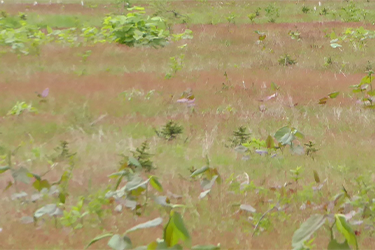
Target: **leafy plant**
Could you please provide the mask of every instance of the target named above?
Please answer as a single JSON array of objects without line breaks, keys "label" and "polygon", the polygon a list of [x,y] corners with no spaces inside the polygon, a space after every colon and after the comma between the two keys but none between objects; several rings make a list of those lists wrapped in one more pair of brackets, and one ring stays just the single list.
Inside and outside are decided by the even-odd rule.
[{"label": "leafy plant", "polygon": [[179,71],[184,67],[184,62],[185,54],[181,54],[179,55],[174,57],[170,57],[169,60],[169,64],[170,68],[169,72],[165,74],[165,79],[170,79]]},{"label": "leafy plant", "polygon": [[234,13],[230,14],[230,15],[226,17],[226,19],[228,22],[228,23],[232,24],[236,23],[235,22],[236,15]]},{"label": "leafy plant", "polygon": [[[153,167],[153,163],[150,158],[153,155],[148,152],[149,148],[149,145],[147,141],[144,141],[141,145],[140,147],[136,148],[136,150],[134,151],[132,151],[133,156],[139,163],[142,169],[144,169],[147,171],[151,171],[151,170]],[[135,165],[136,163],[130,162]]]},{"label": "leafy plant", "polygon": [[319,104],[326,104],[329,99],[334,99],[339,96],[340,92],[338,91],[330,93],[325,97],[324,97],[319,100]]},{"label": "leafy plant", "polygon": [[161,129],[157,130],[155,128],[155,131],[158,137],[162,138],[169,141],[176,139],[179,134],[182,134],[183,130],[183,129],[182,125],[178,125],[178,124],[171,120],[172,121],[168,121]]},{"label": "leafy plant", "polygon": [[160,17],[151,17],[144,16],[145,12],[143,7],[133,7],[128,9],[129,13],[126,15],[119,15],[109,16],[104,19],[103,24],[102,30],[114,41],[121,44],[124,44],[131,47],[140,45],[145,46],[159,47],[166,45],[169,34],[166,30],[166,25],[164,20]]},{"label": "leafy plant", "polygon": [[363,77],[360,83],[356,85],[352,85],[351,87],[353,88],[353,93],[361,93],[363,98],[359,101],[367,108],[375,108],[374,98],[375,94],[375,90],[373,90],[372,83],[373,79],[374,81],[374,75],[373,77],[374,72],[371,70],[369,70],[367,76]]},{"label": "leafy plant", "polygon": [[296,167],[296,169],[292,169],[290,170],[291,176],[294,181],[297,187],[298,183],[298,182],[301,178],[301,174],[303,171],[302,167],[301,166],[297,166],[299,167]]},{"label": "leafy plant", "polygon": [[251,22],[252,23],[254,23],[256,18],[258,17],[256,13],[250,13],[252,14],[248,14],[247,16]]},{"label": "leafy plant", "polygon": [[247,132],[247,128],[243,126],[240,126],[237,130],[233,131],[233,137],[230,141],[231,143],[231,147],[235,147],[242,144],[247,142],[250,138],[251,133],[249,133]]},{"label": "leafy plant", "polygon": [[350,1],[350,3],[349,3],[339,11],[339,15],[343,22],[358,22],[365,19],[367,14],[367,13],[365,10],[358,8],[354,2],[355,1]]},{"label": "leafy plant", "polygon": [[302,12],[305,14],[307,14],[311,9],[308,7],[304,5],[302,8]]},{"label": "leafy plant", "polygon": [[299,131],[295,128],[288,126],[286,126],[281,128],[276,132],[274,136],[275,138],[278,142],[281,149],[287,145],[289,145],[292,152],[299,154],[303,153],[303,148],[299,145],[295,145],[294,140],[297,138],[303,139],[304,135]]},{"label": "leafy plant", "polygon": [[[327,247],[331,250],[336,249],[350,249],[350,245],[358,249],[358,245],[357,241],[356,236],[350,225],[347,221],[344,215],[340,214],[335,214],[332,216],[334,220],[333,224],[329,227],[330,231],[331,239]],[[295,231],[292,240],[292,246],[294,250],[301,250],[307,248],[305,244],[314,233],[321,227],[325,224],[328,218],[332,218],[327,215],[314,214],[309,219],[302,223],[299,229]],[[333,229],[335,225],[337,230],[346,240],[342,243],[337,242],[334,236]]]},{"label": "leafy plant", "polygon": [[279,13],[279,9],[280,8],[276,7],[275,3],[271,4],[271,3],[265,8],[264,9],[266,13],[265,15],[268,19],[268,22],[273,23],[275,23],[277,18],[281,15]]},{"label": "leafy plant", "polygon": [[301,41],[301,36],[300,32],[296,31],[289,31],[288,34],[291,38],[293,40]]},{"label": "leafy plant", "polygon": [[210,162],[207,156],[207,159],[206,166],[196,170],[194,170],[190,176],[191,178],[201,177],[201,187],[203,191],[200,193],[199,198],[201,199],[205,197],[210,193],[213,186],[216,183],[220,185],[222,182],[222,180],[219,173],[217,169],[215,168],[210,167]]},{"label": "leafy plant", "polygon": [[14,115],[18,116],[22,114],[23,113],[27,112],[32,113],[38,113],[38,111],[34,106],[33,108],[32,104],[28,104],[24,102],[20,102],[16,101],[18,102],[12,107],[10,111],[8,111],[7,115]]},{"label": "leafy plant", "polygon": [[286,54],[282,55],[284,56],[280,56],[280,58],[278,60],[279,64],[284,66],[288,66],[293,65],[297,63],[295,59],[292,59],[290,55]]}]

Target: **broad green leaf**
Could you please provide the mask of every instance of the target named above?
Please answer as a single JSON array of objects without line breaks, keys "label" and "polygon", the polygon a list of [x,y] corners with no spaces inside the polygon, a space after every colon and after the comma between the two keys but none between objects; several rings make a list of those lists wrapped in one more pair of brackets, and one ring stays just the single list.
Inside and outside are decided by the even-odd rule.
[{"label": "broad green leaf", "polygon": [[324,224],[326,220],[326,216],[324,215],[314,214],[316,215],[313,215],[303,223],[301,225],[299,229],[295,231],[293,236],[292,239],[292,245],[293,249],[299,249],[303,247],[304,242],[310,238],[312,234],[316,231]]},{"label": "broad green leaf", "polygon": [[132,247],[131,241],[127,236],[123,236],[116,234],[112,236],[112,237],[108,242],[108,246],[115,250],[120,250],[131,249]]},{"label": "broad green leaf", "polygon": [[133,157],[129,157],[129,164],[134,166],[137,167],[142,167],[140,163],[137,159]]},{"label": "broad green leaf", "polygon": [[371,90],[366,93],[371,96],[375,96],[375,90]]},{"label": "broad green leaf", "polygon": [[193,250],[220,250],[220,246],[208,245],[195,245],[197,246],[193,246],[192,249]]},{"label": "broad green leaf", "polygon": [[185,242],[190,246],[191,242],[191,239],[189,234],[184,224],[180,214],[172,210],[170,214],[170,218],[168,223],[167,224],[164,229],[164,240],[168,247],[172,247],[178,244],[180,240],[184,241]]},{"label": "broad green leaf", "polygon": [[201,174],[207,171],[209,168],[208,166],[205,166],[193,172],[190,177],[193,177]]},{"label": "broad green leaf", "polygon": [[49,34],[53,32],[53,31],[50,26],[46,26],[48,27],[46,28],[48,33],[49,33]]},{"label": "broad green leaf", "polygon": [[60,203],[61,203],[65,204],[66,198],[66,193],[62,192],[60,193],[59,194],[59,199]]},{"label": "broad green leaf", "polygon": [[275,147],[275,144],[273,139],[271,135],[269,135],[266,140],[266,145],[268,149],[271,149]]},{"label": "broad green leaf", "polygon": [[112,233],[108,233],[106,234],[105,234],[98,236],[91,240],[85,248],[86,249],[96,242],[105,238],[112,237],[113,235]]},{"label": "broad green leaf", "polygon": [[125,234],[127,234],[134,231],[141,229],[144,229],[159,226],[162,222],[163,221],[161,217],[159,217],[157,218],[135,226],[126,231]]},{"label": "broad green leaf", "polygon": [[131,192],[132,192],[133,195],[138,195],[143,192],[146,188],[149,181],[149,179],[148,178],[145,182],[141,177],[135,176],[131,181],[127,183],[125,187],[126,191]]},{"label": "broad green leaf", "polygon": [[336,98],[339,94],[340,93],[338,90],[337,92],[333,92],[327,95],[331,98],[332,99]]},{"label": "broad green leaf", "polygon": [[346,240],[342,243],[338,243],[335,239],[332,239],[328,245],[327,249],[330,250],[351,250],[351,249]]},{"label": "broad green leaf", "polygon": [[153,176],[151,176],[150,179],[150,183],[153,188],[159,192],[163,192],[163,188],[159,181],[158,181],[157,177]]},{"label": "broad green leaf", "polygon": [[5,172],[11,168],[8,166],[3,166],[5,167],[0,167],[0,174],[4,173]]},{"label": "broad green leaf", "polygon": [[295,136],[301,139],[304,139],[304,136],[300,131],[296,130],[293,132]]},{"label": "broad green leaf", "polygon": [[56,212],[58,208],[56,204],[49,204],[40,208],[34,213],[34,217],[37,218],[39,218],[46,214],[50,216],[53,216]]},{"label": "broad green leaf", "polygon": [[358,246],[355,233],[347,222],[345,216],[341,214],[335,214],[336,222],[336,226],[338,230],[346,239],[349,245],[352,245],[356,247],[357,250],[358,248]]},{"label": "broad green leaf", "polygon": [[313,170],[314,178],[314,180],[317,182],[315,183],[320,183],[320,179],[318,174],[316,170]]},{"label": "broad green leaf", "polygon": [[277,131],[274,136],[276,140],[282,144],[283,145],[289,145],[294,139],[294,135],[293,135],[290,127],[286,126]]},{"label": "broad green leaf", "polygon": [[47,180],[40,180],[36,179],[33,184],[33,186],[36,190],[40,191],[44,188],[45,188],[49,189],[51,185],[50,184]]},{"label": "broad green leaf", "polygon": [[374,78],[374,77],[368,75],[364,77],[361,79],[360,85],[371,84],[371,83]]},{"label": "broad green leaf", "polygon": [[22,167],[18,168],[20,169],[15,170],[12,174],[13,178],[18,182],[22,182],[26,184],[29,184],[30,182],[30,173],[26,168]]},{"label": "broad green leaf", "polygon": [[328,99],[328,97],[324,97],[319,100],[319,104],[326,104]]}]

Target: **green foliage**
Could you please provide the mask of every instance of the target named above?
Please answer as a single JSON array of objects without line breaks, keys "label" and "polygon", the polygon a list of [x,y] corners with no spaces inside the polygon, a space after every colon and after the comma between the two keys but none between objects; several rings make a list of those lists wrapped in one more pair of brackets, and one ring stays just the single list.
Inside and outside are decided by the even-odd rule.
[{"label": "green foliage", "polygon": [[337,37],[335,33],[333,31],[331,34],[331,39],[330,44],[332,48],[341,48],[343,43],[347,42],[353,46],[354,50],[365,50],[367,46],[367,41],[370,39],[374,39],[375,37],[375,31],[367,30],[362,27],[360,27],[355,29],[353,28],[349,28],[345,30],[341,36]]},{"label": "green foliage", "polygon": [[[153,163],[150,158],[153,155],[148,152],[149,148],[149,145],[147,141],[144,141],[141,145],[140,147],[136,148],[136,150],[132,152],[134,159],[136,159],[139,163],[141,167],[147,171],[151,171],[151,170],[153,167]],[[130,162],[131,164],[136,166],[137,163]]]},{"label": "green foliage", "polygon": [[64,210],[63,213],[62,217],[60,219],[61,224],[66,227],[70,227],[75,230],[76,229],[81,229],[83,226],[83,218],[90,213],[88,211],[84,212],[83,210],[84,200],[86,200],[82,197],[81,196],[76,206],[72,206],[70,210]]},{"label": "green foliage", "polygon": [[362,99],[360,101],[366,109],[367,108],[371,108],[371,109],[375,108],[374,95],[375,97],[375,90],[373,90],[372,82],[374,79],[373,73],[374,75],[374,73],[371,69],[366,76],[362,78],[361,82],[359,84],[350,86],[353,88],[353,93],[359,93],[362,95]]},{"label": "green foliage", "polygon": [[259,17],[255,14],[257,13],[252,13],[248,15],[247,16],[251,22],[252,23],[254,23],[256,18]]},{"label": "green foliage", "polygon": [[105,31],[105,34],[114,41],[121,44],[124,44],[131,47],[136,46],[147,46],[158,47],[166,45],[169,34],[169,32],[165,30],[166,26],[165,22],[162,18],[158,17],[149,17],[144,15],[145,13],[144,8],[140,7],[127,8],[131,12],[126,15],[109,16],[104,19],[103,24],[102,31]]},{"label": "green foliage", "polygon": [[184,67],[184,62],[185,54],[181,54],[179,55],[174,57],[170,57],[169,59],[169,63],[170,69],[168,73],[166,73],[165,78],[166,79],[170,79],[179,71]]},{"label": "green foliage", "polygon": [[302,8],[302,12],[305,14],[307,14],[311,9],[308,7],[304,5]]},{"label": "green foliage", "polygon": [[293,40],[301,41],[301,36],[300,32],[296,31],[289,31],[288,34],[291,38]]},{"label": "green foliage", "polygon": [[295,167],[297,168],[293,170],[294,169],[289,170],[291,174],[292,179],[294,180],[297,185],[298,183],[298,182],[301,178],[301,174],[303,171],[302,167],[301,166],[297,166],[299,167]]},{"label": "green foliage", "polygon": [[268,22],[273,23],[275,23],[277,18],[280,16],[279,9],[274,2],[272,5],[271,3],[265,8],[264,9],[266,13],[265,16],[268,18]]},{"label": "green foliage", "polygon": [[294,141],[298,138],[303,139],[304,135],[299,131],[295,128],[288,126],[286,126],[281,128],[276,132],[274,136],[276,140],[277,140],[279,144],[279,148],[282,149],[286,146],[289,145],[292,152],[296,154],[303,154],[304,150],[302,146],[300,145],[295,145]]},{"label": "green foliage", "polygon": [[226,17],[226,20],[229,22],[227,23],[235,24],[235,22],[236,14],[233,13],[231,14],[230,15]]},{"label": "green foliage", "polygon": [[279,64],[284,66],[288,66],[293,65],[297,63],[295,59],[292,59],[290,55],[286,54],[285,54],[281,56],[280,57],[278,60]]},{"label": "green foliage", "polygon": [[38,111],[34,106],[33,108],[32,104],[28,104],[24,102],[17,102],[7,114],[8,116],[10,115],[14,115],[18,116],[22,114],[23,113],[27,112],[32,113],[38,113]]},{"label": "green foliage", "polygon": [[237,129],[238,130],[233,131],[233,138],[230,139],[231,147],[235,147],[239,145],[241,145],[249,140],[251,133],[247,132],[247,128],[243,126],[242,126]]},{"label": "green foliage", "polygon": [[155,131],[158,136],[159,137],[169,141],[176,139],[178,135],[183,133],[183,129],[182,125],[180,125],[171,120],[172,121],[168,121],[161,129],[157,130],[155,128]]},{"label": "green foliage", "polygon": [[[350,249],[349,245],[353,246],[358,250],[358,246],[356,236],[354,232],[349,224],[346,219],[344,215],[340,214],[335,214],[333,224],[329,228],[330,230],[331,240],[328,245],[328,249]],[[292,240],[292,246],[294,250],[300,250],[308,248],[305,243],[327,220],[329,216],[316,214],[311,216],[311,217],[303,223],[302,223],[299,229],[295,231]],[[334,237],[333,228],[335,225],[338,232],[345,238],[345,242],[339,244]]]},{"label": "green foliage", "polygon": [[326,104],[329,99],[335,99],[338,95],[339,97],[340,92],[338,91],[330,93],[325,97],[324,97],[319,100],[319,104]]},{"label": "green foliage", "polygon": [[304,249],[304,244],[313,234],[316,231],[324,224],[326,220],[326,216],[324,215],[320,215],[316,214],[318,215],[313,215],[307,220],[303,223],[301,225],[299,229],[295,231],[295,232],[292,239],[292,246],[294,250],[300,250]]},{"label": "green foliage", "polygon": [[347,22],[359,22],[365,20],[367,13],[366,11],[357,7],[354,1],[350,1],[347,5],[340,10],[338,14],[342,20],[342,21]]}]

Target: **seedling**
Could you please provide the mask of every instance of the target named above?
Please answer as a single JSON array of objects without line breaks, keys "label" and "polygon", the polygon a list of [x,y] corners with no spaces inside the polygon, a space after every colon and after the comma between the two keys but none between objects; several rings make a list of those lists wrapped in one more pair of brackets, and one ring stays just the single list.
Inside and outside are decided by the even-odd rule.
[{"label": "seedling", "polygon": [[38,113],[38,111],[34,106],[33,108],[32,104],[28,104],[24,102],[18,102],[17,100],[17,102],[7,114],[8,116],[13,115],[18,116],[22,114],[27,112],[30,113]]},{"label": "seedling", "polygon": [[151,170],[153,167],[153,163],[150,158],[153,155],[148,152],[149,148],[149,145],[147,141],[144,141],[141,145],[140,147],[136,148],[136,150],[134,151],[132,151],[133,156],[139,163],[142,169],[144,169],[147,171],[151,171]]},{"label": "seedling", "polygon": [[235,147],[239,145],[241,145],[249,140],[250,138],[251,133],[248,132],[246,127],[242,126],[237,129],[238,130],[233,131],[233,137],[230,139],[231,147]]},{"label": "seedling", "polygon": [[352,85],[351,87],[353,88],[353,93],[361,93],[363,98],[359,101],[367,108],[375,108],[374,98],[375,94],[375,90],[373,90],[372,83],[373,79],[374,81],[374,75],[373,77],[374,72],[371,70],[369,70],[367,76],[363,77],[360,83],[356,85]]},{"label": "seedling", "polygon": [[287,66],[293,65],[297,63],[295,59],[292,59],[290,55],[286,54],[285,53],[282,57],[281,55],[278,61],[280,65]]},{"label": "seedling", "polygon": [[303,148],[299,145],[295,145],[294,140],[297,138],[303,139],[304,135],[299,131],[295,128],[288,126],[286,126],[281,128],[276,132],[274,136],[275,138],[278,142],[279,143],[278,147],[282,150],[285,146],[289,145],[292,152],[296,154],[300,154],[304,153],[304,152]]},{"label": "seedling", "polygon": [[277,18],[281,15],[279,13],[279,9],[280,8],[276,7],[275,3],[273,4],[270,3],[265,9],[264,9],[266,13],[265,15],[268,19],[268,22],[273,23],[275,23]]},{"label": "seedling", "polygon": [[308,7],[304,5],[302,8],[302,12],[305,14],[307,14],[311,9]]},{"label": "seedling", "polygon": [[169,141],[176,139],[179,134],[182,134],[183,130],[183,129],[182,125],[179,125],[173,121],[168,121],[161,129],[157,130],[155,128],[155,131],[158,137],[162,138]]}]

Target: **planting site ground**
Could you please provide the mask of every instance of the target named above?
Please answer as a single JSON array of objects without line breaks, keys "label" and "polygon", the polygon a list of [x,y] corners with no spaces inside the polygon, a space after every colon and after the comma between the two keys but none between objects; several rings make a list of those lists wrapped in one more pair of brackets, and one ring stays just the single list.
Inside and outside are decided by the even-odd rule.
[{"label": "planting site ground", "polygon": [[373,86],[375,63],[375,1],[218,1],[200,0],[180,1],[102,0],[78,1],[4,1],[0,6],[0,249],[205,249],[375,249],[375,90]]}]

